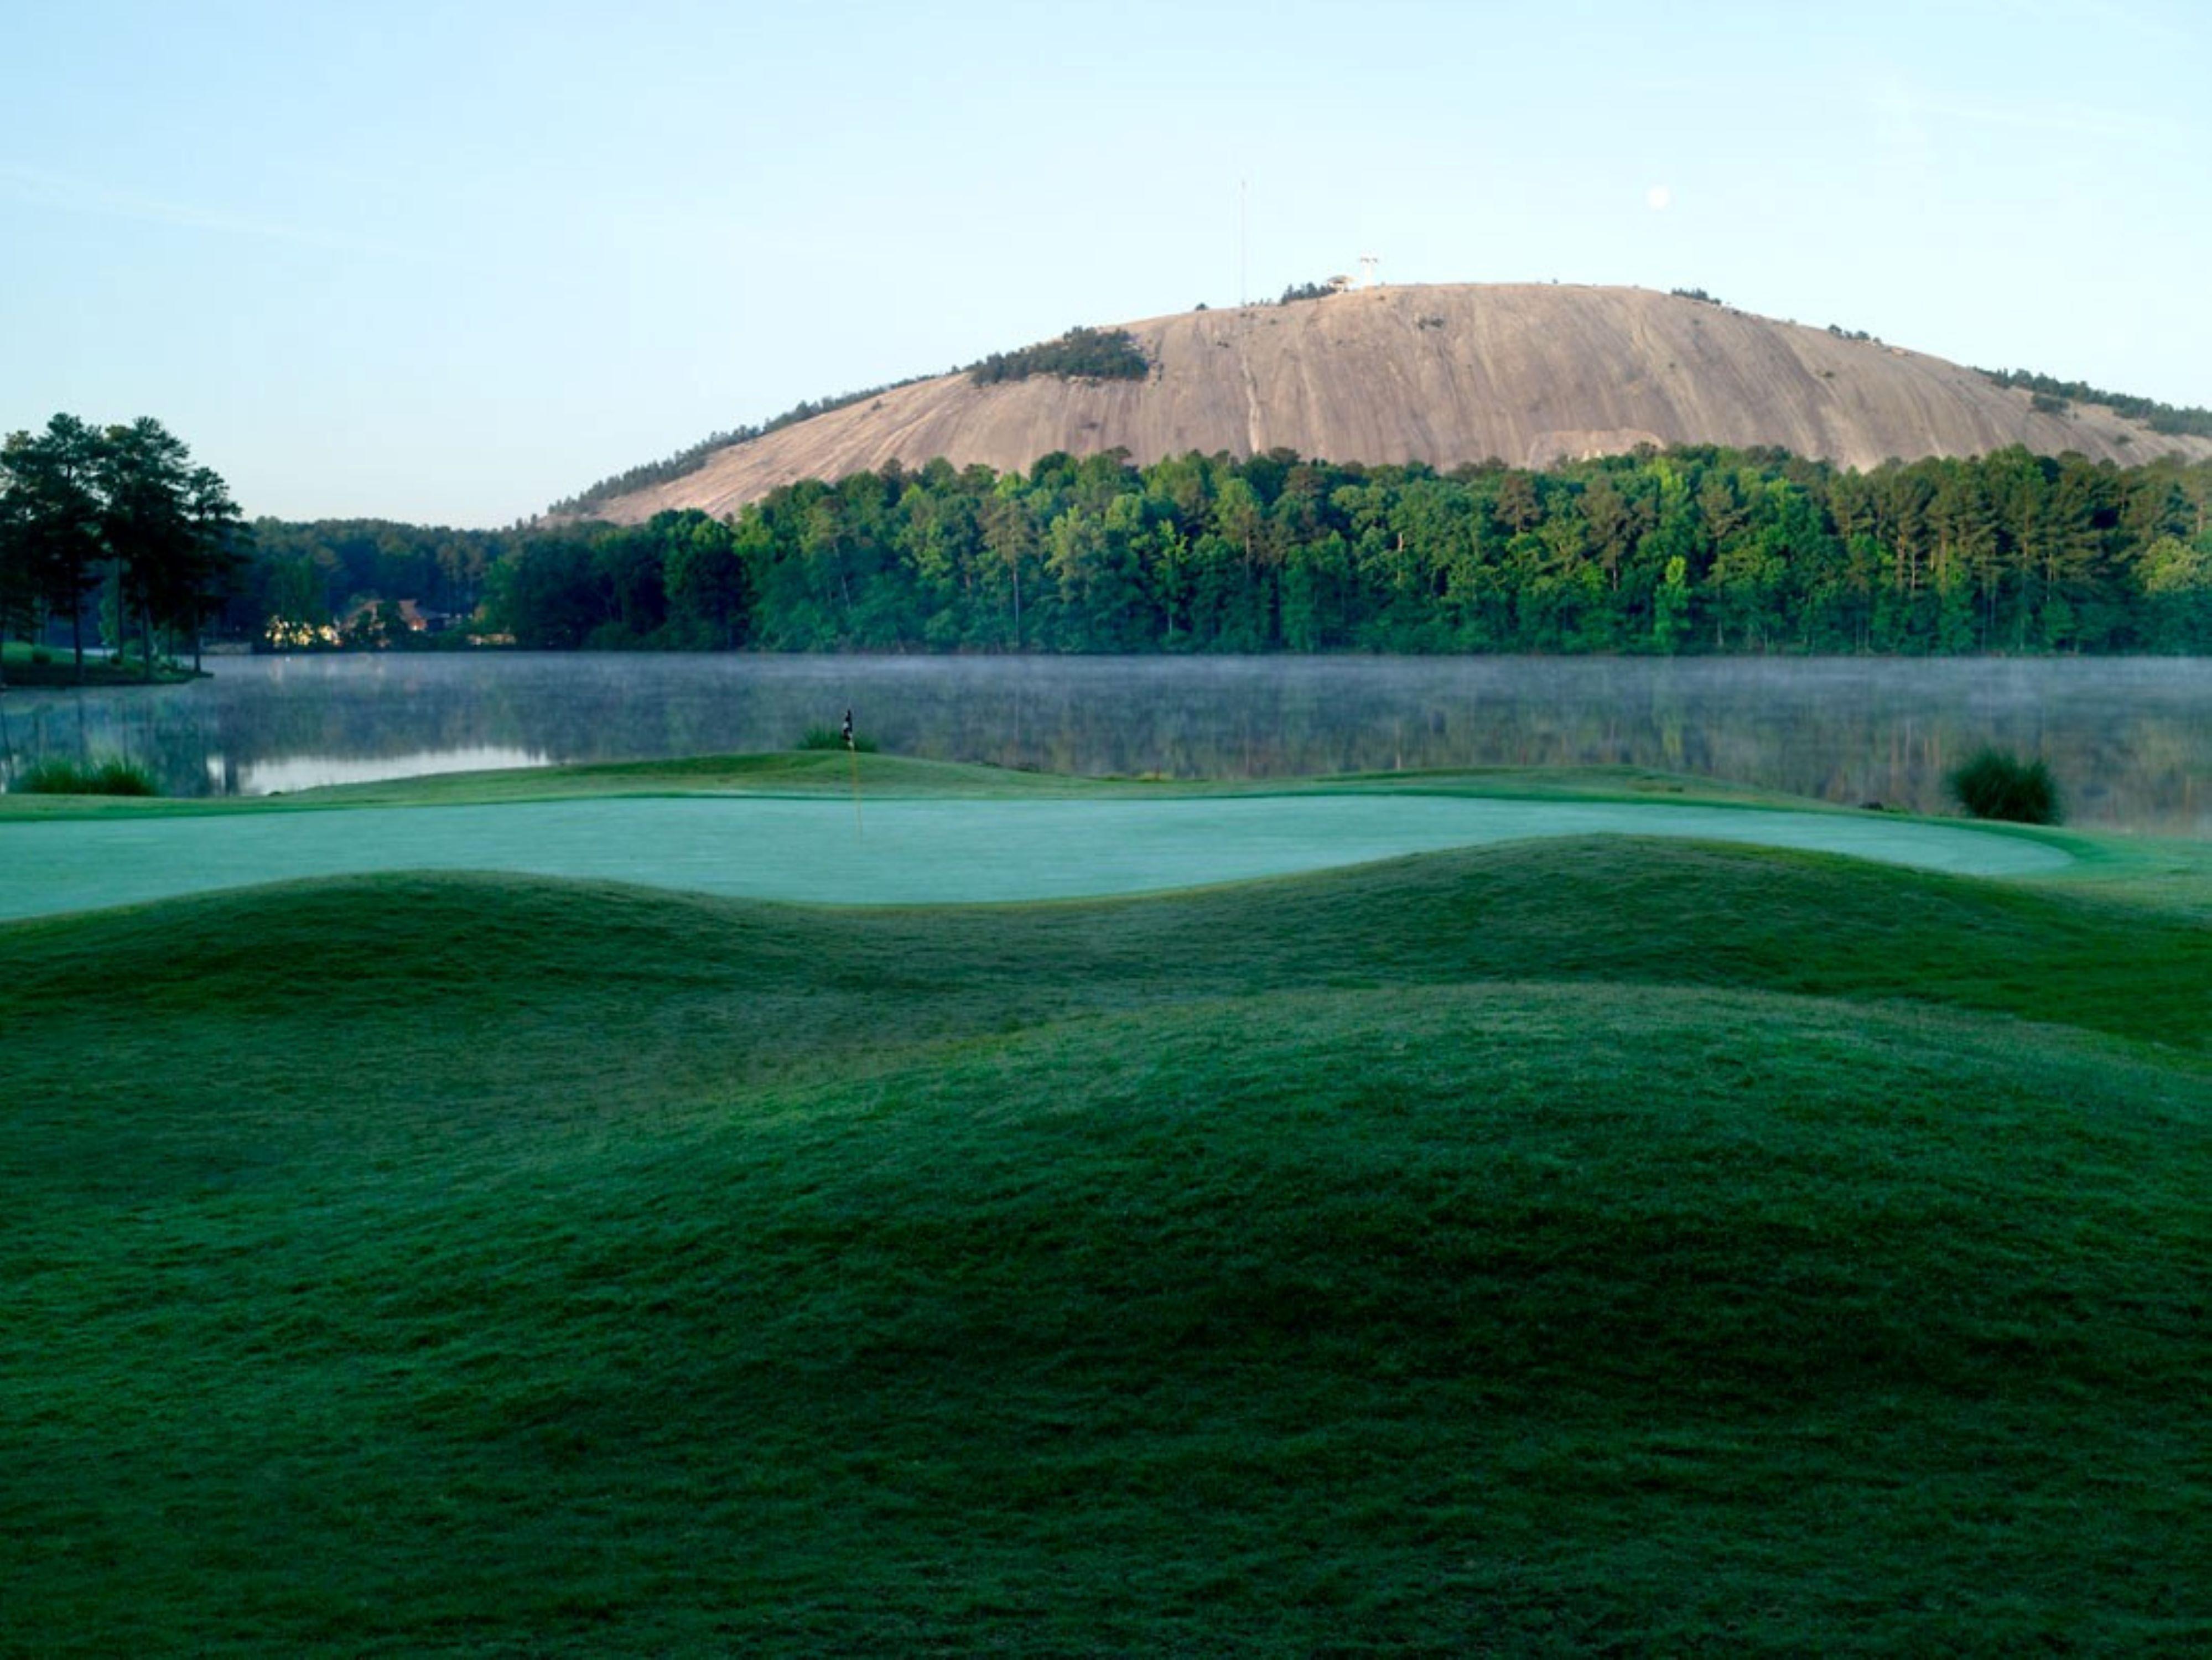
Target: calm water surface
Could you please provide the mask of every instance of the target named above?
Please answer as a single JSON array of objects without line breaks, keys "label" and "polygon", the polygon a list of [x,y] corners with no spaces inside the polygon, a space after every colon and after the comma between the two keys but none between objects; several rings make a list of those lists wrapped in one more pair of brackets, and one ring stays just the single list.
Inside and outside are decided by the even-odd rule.
[{"label": "calm water surface", "polygon": [[1074,772],[1253,777],[1429,767],[1629,763],[1783,789],[1836,801],[1942,810],[1944,773],[1985,742],[2046,758],[2068,792],[2073,823],[2163,834],[2212,835],[2212,660],[1005,660],[505,654],[210,660],[215,678],[181,687],[84,693],[12,690],[0,697],[0,780],[44,757],[121,753],[149,767],[172,794],[255,794],[442,771],[785,748],[854,707],[860,728],[890,752]]}]

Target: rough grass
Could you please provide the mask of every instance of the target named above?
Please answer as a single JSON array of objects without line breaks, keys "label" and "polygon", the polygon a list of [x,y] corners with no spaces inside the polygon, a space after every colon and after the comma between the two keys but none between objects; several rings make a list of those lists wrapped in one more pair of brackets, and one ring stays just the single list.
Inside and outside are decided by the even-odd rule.
[{"label": "rough grass", "polygon": [[826,913],[511,878],[387,878],[289,886],[0,927],[1,1098],[0,1469],[0,1648],[20,1652],[1818,1652],[2199,1651],[2212,1637],[2212,1472],[2197,1442],[2212,1334],[2203,1266],[2212,1241],[2212,931],[2130,906],[1789,854],[1596,841],[1501,848],[1165,899],[942,912]]},{"label": "rough grass", "polygon": [[[844,751],[848,747],[840,727],[816,726],[807,727],[796,748],[800,751]],[[875,753],[879,746],[873,739],[856,734],[850,747],[856,753]]]}]

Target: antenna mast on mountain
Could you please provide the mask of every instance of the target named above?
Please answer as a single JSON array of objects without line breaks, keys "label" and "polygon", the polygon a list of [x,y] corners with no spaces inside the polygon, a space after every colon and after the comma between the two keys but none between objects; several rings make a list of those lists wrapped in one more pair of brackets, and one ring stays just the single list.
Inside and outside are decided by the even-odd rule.
[{"label": "antenna mast on mountain", "polygon": [[1370,254],[1364,254],[1358,257],[1363,273],[1363,288],[1371,288],[1379,286],[1377,270],[1379,264],[1379,257]]}]

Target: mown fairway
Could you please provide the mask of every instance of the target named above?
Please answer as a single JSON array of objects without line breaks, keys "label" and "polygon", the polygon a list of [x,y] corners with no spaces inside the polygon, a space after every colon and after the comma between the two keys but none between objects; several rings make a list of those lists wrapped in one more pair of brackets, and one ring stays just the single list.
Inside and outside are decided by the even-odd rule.
[{"label": "mown fairway", "polygon": [[374,875],[0,927],[1,1115],[0,1648],[13,1653],[295,1652],[2201,1652],[2212,1644],[2212,933],[2161,897],[2087,897],[1778,852],[1598,839],[1518,844],[1161,898],[988,909],[819,911],[517,877]]},{"label": "mown fairway", "polygon": [[2063,848],[2016,834],[1875,814],[1759,811],[1666,803],[1486,800],[1401,791],[1115,800],[888,799],[868,812],[836,800],[729,796],[536,801],[411,807],[364,820],[359,812],[316,812],[62,818],[0,824],[0,920],[135,903],[258,883],[406,870],[501,871],[819,904],[945,904],[1080,898],[1201,886],[1543,836],[1621,834],[1678,840],[1722,838],[1978,874],[2057,874],[2075,862]]}]

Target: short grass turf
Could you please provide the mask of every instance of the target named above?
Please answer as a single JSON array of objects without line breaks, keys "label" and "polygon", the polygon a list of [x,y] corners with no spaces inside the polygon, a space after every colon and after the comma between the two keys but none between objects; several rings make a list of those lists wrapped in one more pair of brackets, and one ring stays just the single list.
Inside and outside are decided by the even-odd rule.
[{"label": "short grass turf", "polygon": [[988,910],[815,911],[516,878],[379,876],[3,927],[0,1277],[0,1648],[12,1653],[2201,1652],[2212,1644],[2212,931],[2154,906],[1750,850],[1595,840],[1480,849],[1199,894]]},{"label": "short grass turf", "polygon": [[1005,903],[1161,891],[1249,879],[1458,847],[1563,835],[1621,834],[1800,847],[1891,863],[1978,874],[2051,875],[2072,866],[2070,854],[2023,835],[1881,815],[1745,810],[1731,805],[1508,800],[1352,790],[1139,800],[887,799],[863,809],[836,800],[695,795],[426,806],[385,812],[325,812],[0,823],[0,919],[90,909],[269,881],[412,869],[475,869],[643,885],[740,897],[847,904]]}]

